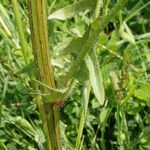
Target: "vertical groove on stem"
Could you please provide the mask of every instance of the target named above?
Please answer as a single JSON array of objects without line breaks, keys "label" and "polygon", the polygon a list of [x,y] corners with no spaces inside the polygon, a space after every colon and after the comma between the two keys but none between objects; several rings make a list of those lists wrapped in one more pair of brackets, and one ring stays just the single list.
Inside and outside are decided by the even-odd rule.
[{"label": "vertical groove on stem", "polygon": [[[48,40],[47,17],[46,12],[45,0],[29,0],[29,7],[30,23],[32,42],[35,60],[37,76],[38,80],[39,80],[50,87],[51,87],[55,88],[55,84],[52,66],[50,60],[48,41]],[[60,127],[59,129],[59,114],[58,107],[51,103],[45,103],[43,99],[42,98],[42,103],[40,107],[41,109],[42,107],[41,118],[42,118],[45,135],[47,139],[48,149],[57,150],[61,150]],[[42,93],[48,93],[47,89],[41,86],[40,85],[40,89]]]}]

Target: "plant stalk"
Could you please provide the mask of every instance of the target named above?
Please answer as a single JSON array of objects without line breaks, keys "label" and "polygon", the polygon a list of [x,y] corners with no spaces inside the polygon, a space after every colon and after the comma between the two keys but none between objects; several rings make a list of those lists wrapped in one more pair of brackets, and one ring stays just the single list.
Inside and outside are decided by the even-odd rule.
[{"label": "plant stalk", "polygon": [[[35,62],[37,77],[38,80],[43,83],[50,87],[55,88],[55,82],[53,73],[53,69],[51,64],[49,51],[48,36],[47,22],[46,5],[45,6],[46,2],[45,0],[29,0],[29,15],[31,34],[33,49],[34,54]],[[40,109],[41,117],[45,134],[47,140],[48,150],[61,150],[61,140],[60,136],[59,119],[59,115],[58,106],[54,105],[56,104],[51,102],[50,103],[46,103],[42,97],[42,101],[38,101],[38,104]],[[45,87],[41,86],[39,86],[41,93],[45,93],[49,92]]]},{"label": "plant stalk", "polygon": [[20,43],[24,59],[26,64],[28,64],[28,60],[26,51],[27,49],[26,45],[27,46],[26,40],[24,34],[23,27],[20,14],[19,10],[19,6],[18,5],[17,0],[13,0],[11,1],[12,3],[13,11],[15,16],[16,22],[17,27],[20,40]]},{"label": "plant stalk", "polygon": [[[20,42],[21,47],[23,56],[24,58],[24,62],[25,60],[26,65],[29,64],[29,60],[27,59],[26,48],[27,42],[25,38],[25,35],[23,29],[21,18],[19,8],[19,6],[16,0],[12,0],[13,11],[15,16],[17,28],[18,30]],[[45,120],[46,116],[44,116],[43,110],[41,97],[38,95],[35,97],[37,105],[39,109],[41,118],[44,123],[44,119],[45,121],[46,119]],[[32,82],[31,83],[33,88],[36,90],[38,89],[37,84],[36,84]],[[49,132],[48,129],[47,127],[46,129],[46,124],[43,125],[45,133],[45,134]],[[30,74],[30,78],[32,75],[33,74]],[[49,145],[52,143],[47,144]],[[45,136],[48,137],[48,136],[49,135]],[[49,141],[48,139],[47,141]]]}]

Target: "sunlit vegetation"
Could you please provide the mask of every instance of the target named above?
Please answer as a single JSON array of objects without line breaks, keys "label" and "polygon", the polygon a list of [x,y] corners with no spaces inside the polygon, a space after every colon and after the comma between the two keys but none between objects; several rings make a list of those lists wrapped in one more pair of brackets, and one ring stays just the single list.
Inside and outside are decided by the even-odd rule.
[{"label": "sunlit vegetation", "polygon": [[150,44],[150,0],[0,0],[0,150],[66,150],[149,150],[150,148]]}]

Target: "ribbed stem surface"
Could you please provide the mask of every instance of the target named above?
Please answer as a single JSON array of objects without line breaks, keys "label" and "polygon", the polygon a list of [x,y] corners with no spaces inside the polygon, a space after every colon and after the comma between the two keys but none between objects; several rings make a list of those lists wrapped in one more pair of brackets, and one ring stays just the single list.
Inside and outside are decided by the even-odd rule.
[{"label": "ribbed stem surface", "polygon": [[[53,71],[50,59],[49,49],[48,40],[47,18],[46,11],[45,0],[29,0],[29,8],[30,24],[31,34],[33,49],[35,60],[37,79],[48,86],[51,87],[55,88],[55,85]],[[43,98],[41,102],[37,103],[41,113],[41,118],[43,122],[43,126],[45,134],[47,140],[48,148],[50,150],[61,150],[60,127],[59,129],[59,116],[58,107],[53,104],[55,103],[45,103]],[[42,93],[48,93],[47,89],[42,86],[39,87]]]}]

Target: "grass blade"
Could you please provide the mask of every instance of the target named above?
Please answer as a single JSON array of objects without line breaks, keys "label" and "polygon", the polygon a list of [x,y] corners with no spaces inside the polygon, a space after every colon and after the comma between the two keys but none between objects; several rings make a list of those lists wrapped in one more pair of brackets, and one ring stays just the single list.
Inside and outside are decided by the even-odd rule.
[{"label": "grass blade", "polygon": [[88,9],[90,10],[94,9],[97,0],[82,0],[80,1],[75,3],[71,5],[69,5],[61,9],[60,9],[53,13],[48,16],[48,19],[51,20],[53,19],[64,20],[71,18],[77,14],[81,11]]},{"label": "grass blade", "polygon": [[87,113],[89,99],[91,88],[90,84],[88,81],[85,86],[84,93],[84,103],[85,103],[83,108],[82,111],[80,121],[78,132],[77,138],[76,141],[76,150],[80,148],[78,147],[81,147],[82,143],[81,137],[82,137],[83,130],[86,117]]},{"label": "grass blade", "polygon": [[87,57],[85,59],[87,66],[87,67],[89,71],[89,76],[92,88],[93,88],[93,91],[98,101],[101,105],[103,105],[105,100],[105,95],[103,83],[101,73],[99,69],[99,67],[95,52],[93,51],[91,51]]}]

